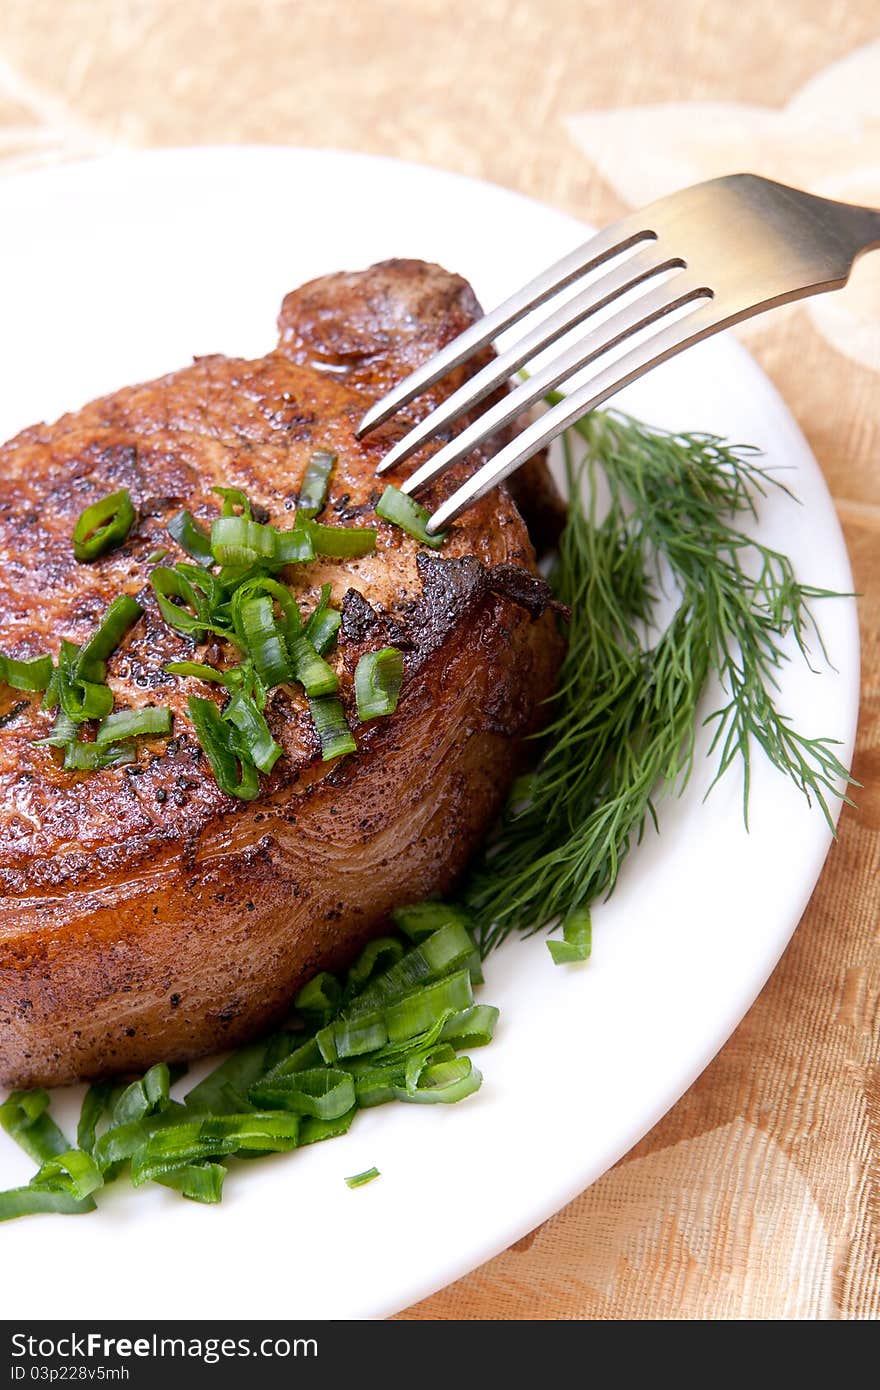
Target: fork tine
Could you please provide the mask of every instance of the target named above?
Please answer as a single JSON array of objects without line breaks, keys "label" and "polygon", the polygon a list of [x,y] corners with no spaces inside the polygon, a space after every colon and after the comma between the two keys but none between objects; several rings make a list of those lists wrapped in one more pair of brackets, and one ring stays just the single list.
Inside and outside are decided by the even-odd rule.
[{"label": "fork tine", "polygon": [[463,362],[512,323],[542,304],[587,272],[641,241],[656,239],[655,234],[643,225],[643,214],[630,214],[598,233],[547,269],[489,313],[477,321],[372,406],[364,415],[355,434],[359,438],[382,423],[398,410]]},{"label": "fork tine", "polygon": [[585,383],[532,423],[474,474],[434,511],[427,524],[428,531],[434,533],[441,530],[553,440],[577,420],[660,363],[676,355],[716,330],[727,316],[720,314],[710,299],[703,306],[656,333]]},{"label": "fork tine", "polygon": [[417,469],[400,487],[405,494],[412,494],[470,453],[474,448],[512,422],[551,390],[625,339],[676,309],[689,300],[706,292],[681,271],[673,280],[646,293],[576,343],[572,345],[483,414]]},{"label": "fork tine", "polygon": [[661,258],[653,251],[646,250],[630,258],[621,266],[606,274],[538,324],[507,351],[495,358],[444,401],[390,449],[378,467],[377,473],[382,474],[397,466],[413,454],[419,447],[480,402],[541,350],[636,286],[666,270],[684,265],[678,257]]}]

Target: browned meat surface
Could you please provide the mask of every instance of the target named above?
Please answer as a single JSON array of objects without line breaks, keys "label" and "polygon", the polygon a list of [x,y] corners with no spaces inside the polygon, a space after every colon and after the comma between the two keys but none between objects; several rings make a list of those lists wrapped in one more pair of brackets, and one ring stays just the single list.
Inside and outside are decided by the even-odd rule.
[{"label": "browned meat surface", "polygon": [[[136,765],[93,773],[64,772],[57,752],[35,745],[53,721],[35,698],[2,688],[0,715],[0,1079],[11,1085],[48,1084],[195,1056],[239,1041],[280,1018],[301,981],[317,968],[338,966],[384,924],[393,904],[448,890],[492,820],[516,770],[521,739],[535,725],[559,663],[553,616],[527,600],[534,556],[523,519],[504,489],[469,512],[438,555],[372,515],[381,488],[374,471],[395,424],[359,443],[353,434],[367,399],[375,397],[465,326],[480,311],[466,282],[431,265],[395,260],[360,274],[328,276],[286,296],[279,348],[256,362],[210,356],[152,383],[122,390],[50,425],[34,425],[0,450],[0,646],[17,657],[57,652],[61,637],[83,642],[121,590],[139,597],[146,614],[111,659],[108,678],[119,708],[159,702],[175,709],[174,739],[141,741]],[[148,586],[152,551],[168,549],[167,564],[181,557],[164,526],[185,505],[207,523],[219,509],[212,485],[242,487],[282,528],[291,524],[305,464],[318,446],[339,453],[324,521],[379,524],[376,553],[360,560],[314,562],[287,572],[305,611],[328,580],[345,616],[333,662],[359,751],[337,763],[322,763],[304,700],[287,686],[273,692],[266,715],[284,753],[256,802],[240,802],[220,792],[186,717],[187,696],[213,689],[163,672],[170,659],[218,659],[165,625]],[[129,488],[139,519],[123,547],[90,565],[74,561],[70,533],[83,507],[123,485]],[[358,657],[390,642],[406,651],[404,688],[395,716],[358,726],[352,687]]]}]

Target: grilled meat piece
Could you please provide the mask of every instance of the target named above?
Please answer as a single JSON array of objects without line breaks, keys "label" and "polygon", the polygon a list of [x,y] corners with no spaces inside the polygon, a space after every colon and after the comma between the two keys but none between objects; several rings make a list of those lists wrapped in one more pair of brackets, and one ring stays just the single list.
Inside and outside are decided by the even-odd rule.
[{"label": "grilled meat piece", "polygon": [[[0,693],[0,1079],[10,1085],[52,1084],[191,1057],[238,1043],[282,1017],[299,985],[317,969],[339,967],[384,926],[393,905],[448,891],[495,816],[518,766],[522,738],[536,727],[561,651],[552,615],[533,601],[518,601],[509,567],[534,575],[534,555],[524,522],[504,488],[471,510],[436,554],[374,516],[377,465],[400,421],[357,443],[353,432],[367,403],[456,334],[480,312],[463,280],[422,262],[392,261],[358,274],[330,275],[286,296],[279,348],[256,361],[209,356],[157,381],[121,390],[49,425],[35,425],[0,449],[0,646],[13,655],[57,654],[61,637],[85,641],[120,591],[136,596],[146,611],[108,664],[117,708],[162,703],[176,713],[172,740],[140,740],[136,764],[93,773],[64,771],[57,753],[36,743],[52,725],[37,696]],[[328,581],[346,616],[333,661],[359,752],[335,763],[323,763],[304,699],[285,686],[271,695],[266,717],[284,752],[256,802],[239,802],[219,790],[185,712],[190,694],[222,698],[215,687],[166,674],[165,663],[180,659],[223,660],[218,646],[199,648],[164,623],[148,583],[152,551],[167,549],[167,564],[183,557],[167,533],[166,522],[184,506],[206,525],[219,513],[213,485],[242,488],[278,527],[291,526],[305,466],[317,447],[338,453],[323,521],[379,526],[376,553],[361,559],[316,561],[287,573],[305,612]],[[121,486],[129,488],[139,518],[123,547],[93,563],[75,562],[70,537],[82,508]],[[405,652],[404,686],[395,715],[358,726],[352,676],[361,654],[391,643]],[[462,380],[459,373],[418,404],[422,411]]]}]

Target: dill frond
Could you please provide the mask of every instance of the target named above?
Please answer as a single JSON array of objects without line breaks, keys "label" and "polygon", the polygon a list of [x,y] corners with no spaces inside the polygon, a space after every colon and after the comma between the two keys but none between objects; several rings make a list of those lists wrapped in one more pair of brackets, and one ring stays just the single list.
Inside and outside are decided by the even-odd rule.
[{"label": "dill frond", "polygon": [[[663,793],[681,794],[691,772],[702,698],[710,675],[719,677],[726,701],[703,722],[715,724],[711,752],[717,759],[716,781],[736,763],[743,769],[743,813],[747,825],[752,757],[758,748],[833,822],[829,802],[846,788],[848,773],[835,754],[835,740],[802,734],[777,707],[778,678],[789,633],[808,662],[810,636],[825,655],[809,603],[837,594],[800,583],[788,558],[738,529],[737,520],[756,516],[760,498],[781,485],[756,463],[757,451],[707,435],[671,435],[614,412],[594,412],[574,427],[585,454],[575,463],[570,436],[565,442],[570,506],[554,576],[556,594],[572,611],[568,647],[540,760],[531,775],[519,781],[495,836],[470,873],[462,896],[477,925],[484,954],[513,931],[531,933],[613,891],[622,863],[650,820],[656,824],[656,799]],[[675,613],[658,633],[656,614],[663,574],[670,575],[676,596]],[[600,517],[597,497],[600,474],[610,498]]]}]

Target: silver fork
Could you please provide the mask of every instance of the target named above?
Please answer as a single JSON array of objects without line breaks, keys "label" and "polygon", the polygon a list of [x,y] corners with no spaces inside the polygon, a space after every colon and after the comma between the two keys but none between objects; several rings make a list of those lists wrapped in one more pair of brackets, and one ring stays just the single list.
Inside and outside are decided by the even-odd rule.
[{"label": "silver fork", "polygon": [[[516,343],[475,374],[393,446],[377,469],[381,474],[398,465],[490,395],[543,350],[628,293],[631,302],[584,335],[487,410],[415,469],[401,490],[412,495],[585,368],[592,370],[564,399],[522,429],[435,510],[427,526],[433,533],[443,528],[586,413],[647,372],[696,343],[744,319],[795,299],[844,287],[858,255],[880,246],[880,211],[827,200],[751,174],[739,174],[694,185],[628,215],[565,256],[456,338],[377,402],[362,418],[357,436],[366,434],[528,314],[606,263],[617,262],[528,330]],[[640,340],[609,365],[600,360],[610,351],[636,337]]]}]

